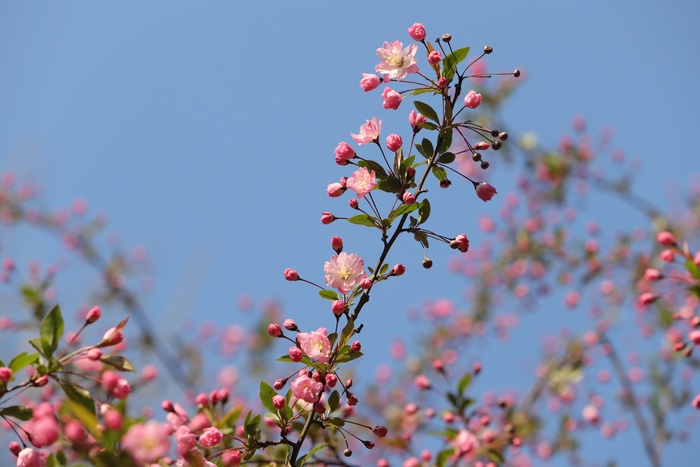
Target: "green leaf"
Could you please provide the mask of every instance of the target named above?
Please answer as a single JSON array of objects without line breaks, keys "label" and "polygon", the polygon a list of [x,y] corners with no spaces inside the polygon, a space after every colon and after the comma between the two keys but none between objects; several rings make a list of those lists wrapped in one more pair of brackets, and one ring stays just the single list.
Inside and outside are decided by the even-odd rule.
[{"label": "green leaf", "polygon": [[95,437],[99,440],[102,435],[100,431],[98,431],[98,421],[94,412],[91,412],[82,405],[71,400],[67,400],[63,402],[62,407],[65,407],[70,414],[75,418]]},{"label": "green leaf", "polygon": [[501,464],[505,462],[505,460],[500,452],[497,451],[492,449],[493,450],[488,450],[486,453],[487,455],[492,461],[498,463],[496,464]]},{"label": "green leaf", "polygon": [[405,176],[407,168],[412,166],[414,162],[415,158],[415,155],[411,155],[411,156],[405,159],[401,162],[400,174],[402,177]]},{"label": "green leaf", "polygon": [[407,214],[416,210],[420,207],[418,203],[414,203],[412,204],[403,204],[390,215],[390,219],[393,220],[402,215]]},{"label": "green leaf", "polygon": [[334,301],[339,299],[338,293],[332,290],[321,290],[320,292],[319,290],[319,295],[323,298],[329,300]]},{"label": "green leaf", "polygon": [[305,455],[299,459],[297,461],[295,467],[302,467],[311,456],[318,451],[328,446],[328,443],[323,443],[319,445],[318,445],[312,449]]},{"label": "green leaf", "polygon": [[700,268],[693,262],[695,261],[688,260],[690,261],[686,261],[684,265],[693,278],[698,279],[700,279]]},{"label": "green leaf", "polygon": [[384,263],[380,269],[379,274],[380,275],[381,275],[385,274],[388,270],[389,266],[388,263]]},{"label": "green leaf", "polygon": [[41,325],[41,336],[42,346],[45,352],[45,356],[50,357],[57,348],[63,334],[64,324],[59,305],[56,305],[44,318]]},{"label": "green leaf", "polygon": [[425,103],[418,101],[413,102],[417,110],[427,118],[439,124],[440,122],[438,115],[434,109],[429,105]]},{"label": "green leaf", "polygon": [[434,153],[434,147],[432,143],[429,139],[425,138],[424,138],[421,143],[421,148],[422,146],[424,152],[423,155],[428,159],[432,157]]},{"label": "green leaf", "polygon": [[248,437],[254,437],[258,434],[258,429],[261,419],[260,414],[252,418],[252,411],[249,411],[248,415],[246,416],[246,420],[244,424],[244,431]]},{"label": "green leaf", "polygon": [[32,417],[33,411],[31,408],[24,406],[11,406],[0,409],[0,415],[12,417],[24,421],[29,421]]},{"label": "green leaf", "polygon": [[334,417],[327,419],[324,423],[325,426],[330,428],[333,429],[337,429],[344,426],[345,424],[344,420],[338,417]]},{"label": "green leaf", "polygon": [[352,337],[354,329],[354,320],[348,318],[348,321],[341,333],[341,338],[339,344],[341,348],[346,345],[350,338]]},{"label": "green leaf", "polygon": [[470,373],[466,373],[460,380],[458,384],[458,394],[463,395],[465,390],[470,386],[472,378],[472,374]]},{"label": "green leaf", "polygon": [[370,227],[377,227],[376,223],[376,219],[373,217],[363,213],[364,214],[359,214],[348,219],[350,223],[358,225],[362,225]]},{"label": "green leaf", "polygon": [[417,225],[423,224],[427,221],[429,217],[431,212],[431,208],[430,203],[428,199],[424,199],[420,204],[419,213],[417,221]]},{"label": "green leaf", "polygon": [[95,405],[89,391],[79,386],[70,383],[60,382],[61,387],[68,398],[81,406],[90,413],[95,414]]},{"label": "green leaf", "polygon": [[455,450],[453,449],[447,449],[445,450],[441,450],[436,459],[436,466],[439,467],[445,467],[446,464],[449,459],[454,456]]},{"label": "green leaf", "polygon": [[31,354],[27,354],[26,352],[22,352],[16,356],[12,359],[8,366],[15,374],[22,369],[36,362],[39,358],[39,354],[35,353]]},{"label": "green leaf", "polygon": [[449,81],[452,79],[455,73],[456,65],[465,59],[468,55],[470,47],[466,47],[464,48],[455,50],[450,54],[443,58],[443,76]]},{"label": "green leaf", "polygon": [[260,389],[259,396],[262,403],[265,408],[274,414],[277,413],[277,409],[273,406],[272,398],[277,395],[277,393],[274,388],[264,381],[261,381],[260,385]]},{"label": "green leaf", "polygon": [[401,182],[395,175],[390,175],[384,180],[379,181],[376,186],[376,188],[382,191],[390,193],[397,193],[402,190],[403,187]]},{"label": "green leaf", "polygon": [[429,130],[431,131],[436,130],[440,127],[430,122],[426,122],[421,125],[422,130],[423,129]]},{"label": "green leaf", "polygon": [[436,166],[432,168],[432,172],[435,177],[440,181],[448,180],[447,179],[447,174],[445,170],[441,167]]},{"label": "green leaf", "polygon": [[450,152],[446,152],[442,154],[441,154],[439,158],[438,157],[438,162],[442,164],[448,164],[452,163],[455,159],[455,154],[454,154]]},{"label": "green leaf", "polygon": [[452,145],[453,133],[452,129],[447,129],[442,131],[441,134],[440,143],[438,149],[438,153],[443,153],[448,151]]},{"label": "green leaf", "polygon": [[409,93],[406,94],[406,96],[413,96],[422,94],[430,92],[436,93],[435,92],[432,88],[420,88],[415,90],[414,90]]},{"label": "green leaf", "polygon": [[425,248],[429,248],[429,243],[428,238],[426,233],[422,231],[420,231],[414,233],[414,239],[420,243]]},{"label": "green leaf", "polygon": [[225,427],[229,428],[233,427],[240,416],[242,409],[240,405],[233,408],[223,416],[220,423],[220,427]]},{"label": "green leaf", "polygon": [[337,408],[339,404],[340,400],[340,396],[338,391],[334,390],[331,394],[328,399],[328,405],[329,411],[330,413],[334,412]]},{"label": "green leaf", "polygon": [[121,356],[113,355],[107,355],[109,356],[104,356],[100,359],[104,364],[108,365],[120,371],[124,371],[135,372],[135,369],[129,360]]}]

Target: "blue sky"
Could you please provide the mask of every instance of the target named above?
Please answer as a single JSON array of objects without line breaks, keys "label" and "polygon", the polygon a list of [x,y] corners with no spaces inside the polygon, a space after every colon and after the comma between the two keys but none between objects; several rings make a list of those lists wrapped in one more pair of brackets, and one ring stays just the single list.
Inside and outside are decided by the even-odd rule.
[{"label": "blue sky", "polygon": [[[51,209],[69,205],[77,197],[87,198],[91,213],[105,212],[126,246],[146,244],[155,265],[156,288],[144,303],[165,332],[176,332],[190,314],[221,322],[233,316],[235,300],[241,293],[279,299],[300,324],[316,324],[328,305],[312,299],[314,292],[283,282],[281,271],[291,266],[321,280],[322,264],[330,257],[329,238],[339,234],[350,240],[354,230],[343,226],[323,227],[318,220],[322,211],[342,211],[345,203],[325,197],[325,186],[346,173],[333,163],[333,148],[376,114],[388,124],[404,121],[407,107],[392,114],[382,109],[378,93],[363,94],[357,85],[362,72],[371,72],[377,61],[374,51],[386,40],[409,40],[405,28],[417,21],[424,22],[430,38],[450,31],[458,44],[495,47],[488,61],[490,70],[521,68],[528,77],[504,110],[507,123],[519,134],[534,130],[544,145],[553,145],[570,127],[572,115],[583,114],[594,131],[611,124],[615,130],[615,144],[644,161],[636,187],[653,199],[673,191],[674,182],[684,188],[698,167],[693,142],[700,98],[695,78],[700,74],[695,48],[700,42],[696,2],[443,2],[429,7],[423,2],[239,2],[126,1],[109,4],[87,2],[3,3],[0,7],[0,171],[10,170],[35,181],[45,193],[44,205]],[[418,267],[422,253],[412,245],[399,249],[411,275],[425,287],[390,301],[373,296],[373,305],[392,313],[368,317],[365,349],[386,350],[380,329],[401,317],[406,307],[437,294],[459,299],[463,281],[448,274],[445,264],[452,251],[433,247],[430,252],[437,264],[428,274]],[[50,259],[57,249],[45,238],[6,233],[0,254]],[[498,213],[502,196],[485,206],[456,205],[458,225],[444,225],[459,232],[476,231],[474,209]],[[58,293],[71,307],[81,304],[79,292],[68,284]],[[371,255],[370,243],[346,241],[346,250]],[[619,215],[595,214],[601,223],[620,221]],[[406,289],[386,287],[387,297]],[[455,216],[444,216],[440,222],[455,222]]]}]

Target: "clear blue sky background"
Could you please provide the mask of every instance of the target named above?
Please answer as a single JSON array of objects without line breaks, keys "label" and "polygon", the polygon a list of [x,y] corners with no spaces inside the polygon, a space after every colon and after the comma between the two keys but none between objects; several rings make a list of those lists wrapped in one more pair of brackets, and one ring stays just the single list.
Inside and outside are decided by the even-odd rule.
[{"label": "clear blue sky background", "polygon": [[[235,299],[241,294],[280,299],[301,325],[316,326],[328,314],[327,303],[313,299],[314,292],[284,282],[280,271],[291,266],[321,281],[323,263],[330,255],[329,238],[338,234],[346,236],[346,250],[372,257],[374,244],[349,240],[354,230],[337,224],[326,228],[318,220],[322,211],[343,212],[347,202],[326,198],[325,186],[347,173],[333,163],[333,148],[373,115],[404,125],[409,105],[392,114],[382,109],[379,93],[363,94],[357,85],[362,72],[371,72],[377,60],[374,50],[386,40],[410,41],[405,28],[417,21],[424,22],[430,38],[450,31],[458,45],[494,46],[489,69],[524,69],[528,79],[505,109],[506,122],[520,133],[535,131],[544,145],[552,145],[569,129],[572,115],[584,114],[594,130],[613,125],[616,145],[645,161],[636,188],[653,199],[667,194],[673,181],[685,187],[698,166],[695,145],[700,97],[696,83],[700,68],[697,58],[699,7],[692,1],[641,2],[367,2],[197,2],[167,1],[102,3],[72,2],[3,2],[0,6],[0,171],[10,170],[34,180],[46,193],[45,207],[58,208],[78,197],[87,198],[92,213],[105,212],[125,245],[146,244],[156,267],[156,290],[146,298],[145,306],[166,332],[176,332],[189,314],[226,324],[235,318]],[[381,329],[403,318],[406,307],[437,295],[459,299],[464,280],[448,274],[445,264],[452,251],[434,246],[430,252],[437,265],[428,274],[419,267],[422,254],[413,244],[399,250],[409,269],[405,282],[374,293],[372,317],[366,312],[365,350],[386,352]],[[445,233],[476,232],[474,196],[463,186],[452,193],[462,197],[441,220]],[[0,254],[51,261],[56,250],[44,236],[42,243],[11,233],[2,242]],[[66,284],[58,291],[70,310],[82,303],[74,284]],[[670,453],[665,460],[681,462],[693,449],[688,444]],[[644,459],[640,453],[630,452],[622,465],[643,465]],[[482,209],[496,214],[504,197],[497,197]],[[405,284],[419,279],[425,288],[406,291]],[[595,216],[603,223],[614,220],[610,212]],[[638,441],[633,432],[623,442]]]}]

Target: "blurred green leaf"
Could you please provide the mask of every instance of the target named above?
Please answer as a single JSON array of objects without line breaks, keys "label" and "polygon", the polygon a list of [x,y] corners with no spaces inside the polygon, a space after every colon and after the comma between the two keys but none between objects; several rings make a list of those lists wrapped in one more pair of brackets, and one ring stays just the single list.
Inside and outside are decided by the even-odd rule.
[{"label": "blurred green leaf", "polygon": [[12,417],[24,421],[29,421],[32,417],[33,411],[31,408],[24,406],[11,406],[0,409],[0,415]]},{"label": "blurred green leaf", "polygon": [[265,408],[274,414],[278,411],[274,406],[272,401],[273,397],[277,395],[277,393],[274,388],[264,381],[260,381],[260,387],[259,396],[262,403]]},{"label": "blurred green leaf", "polygon": [[16,356],[12,359],[8,366],[15,374],[22,369],[36,362],[39,358],[39,354],[35,353],[31,354],[27,354],[26,352],[22,352]]}]

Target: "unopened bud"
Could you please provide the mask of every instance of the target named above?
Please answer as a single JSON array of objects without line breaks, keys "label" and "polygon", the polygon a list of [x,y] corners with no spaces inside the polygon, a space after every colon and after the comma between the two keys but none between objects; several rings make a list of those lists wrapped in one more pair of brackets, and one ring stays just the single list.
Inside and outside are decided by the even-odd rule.
[{"label": "unopened bud", "polygon": [[442,40],[445,42],[449,43],[451,40],[451,34],[448,33],[444,33],[442,36]]},{"label": "unopened bud", "polygon": [[483,50],[484,52],[484,54],[491,54],[493,51],[493,47],[489,45],[485,45]]}]

